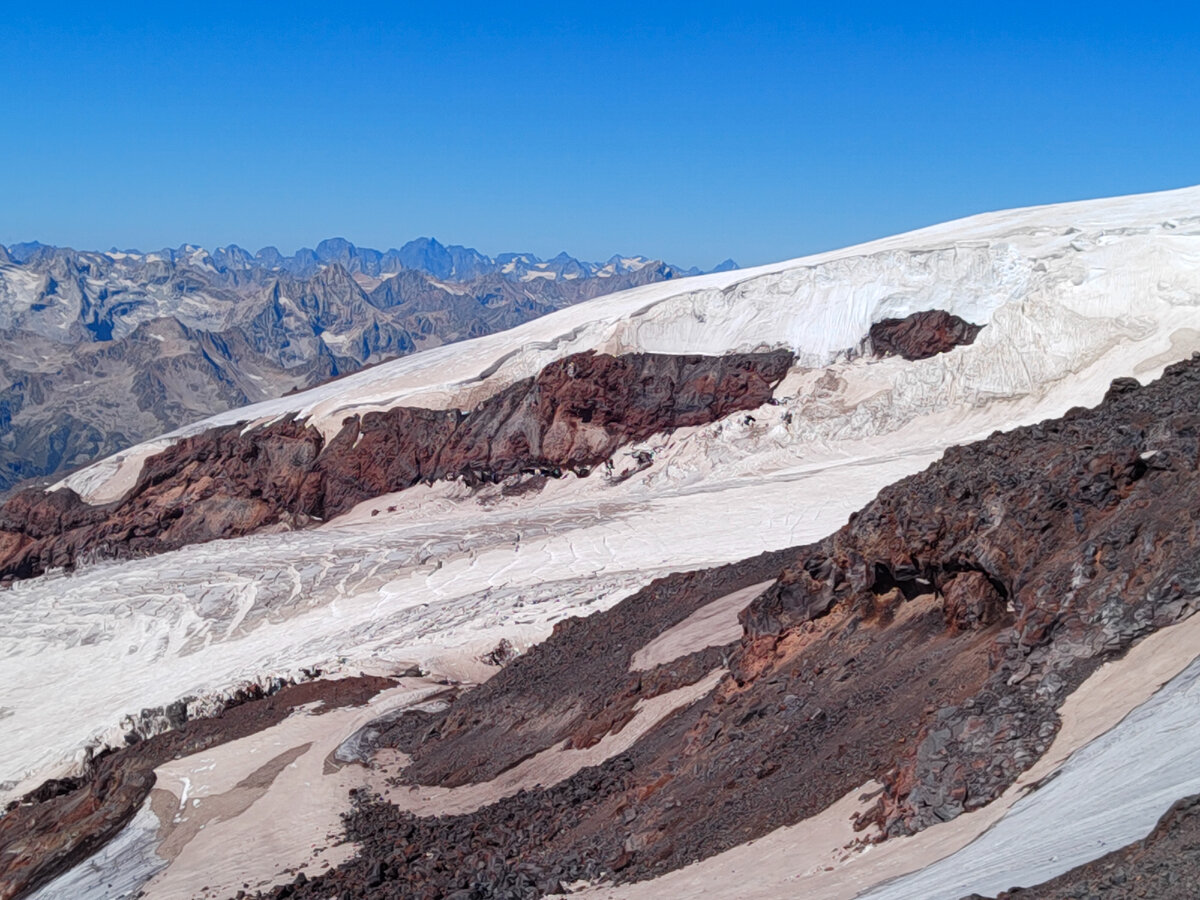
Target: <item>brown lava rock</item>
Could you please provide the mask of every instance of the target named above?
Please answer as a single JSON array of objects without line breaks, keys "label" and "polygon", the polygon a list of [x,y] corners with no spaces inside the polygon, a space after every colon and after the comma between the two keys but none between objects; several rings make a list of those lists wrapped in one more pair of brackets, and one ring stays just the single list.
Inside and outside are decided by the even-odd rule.
[{"label": "brown lava rock", "polygon": [[898,355],[907,360],[920,360],[946,352],[957,346],[972,344],[983,326],[973,324],[942,310],[916,312],[902,319],[886,319],[872,325],[869,332],[870,343],[876,356]]},{"label": "brown lava rock", "polygon": [[326,447],[319,431],[290,417],[245,432],[244,424],[216,428],[181,440],[146,461],[135,485],[122,499],[103,506],[91,506],[70,490],[20,492],[0,508],[0,579],[33,577],[55,567],[70,568],[87,556],[116,557],[166,552],[196,542],[249,534],[270,525],[297,526],[334,516],[371,497],[442,479],[461,478],[476,485],[524,473],[561,474],[568,470],[584,475],[626,443],[682,427],[700,425],[767,402],[792,363],[791,352],[777,351],[717,357],[637,354],[618,357],[586,352],[555,361],[534,377],[509,385],[471,411],[400,408],[350,417]]}]

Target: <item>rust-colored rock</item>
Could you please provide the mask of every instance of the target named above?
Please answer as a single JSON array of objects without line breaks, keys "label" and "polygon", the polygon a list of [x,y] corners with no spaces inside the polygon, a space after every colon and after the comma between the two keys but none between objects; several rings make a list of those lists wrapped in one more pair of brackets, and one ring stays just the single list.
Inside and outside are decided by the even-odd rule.
[{"label": "rust-colored rock", "polygon": [[947,579],[942,588],[944,616],[947,624],[958,630],[965,630],[988,626],[1000,619],[1006,612],[1006,601],[1003,593],[992,584],[984,573],[979,571],[967,571]]},{"label": "rust-colored rock", "polygon": [[105,506],[91,506],[71,491],[24,491],[0,507],[0,577],[33,577],[53,568],[68,568],[87,556],[112,557],[160,553],[193,543],[248,534],[272,524],[297,526],[336,515],[371,497],[446,478],[463,478],[472,483],[495,481],[525,471],[586,473],[624,444],[681,427],[705,423],[766,402],[792,362],[790,351],[712,357],[639,354],[617,357],[587,351],[548,365],[539,375],[504,388],[470,412],[399,408],[349,418],[326,447],[320,432],[291,417],[246,432],[243,424],[214,429],[183,439],[146,461],[136,484],[125,497]]},{"label": "rust-colored rock", "polygon": [[973,324],[943,310],[920,311],[901,319],[886,319],[872,325],[869,332],[870,343],[876,356],[898,355],[907,360],[920,360],[946,352],[957,346],[972,344],[983,326]]}]

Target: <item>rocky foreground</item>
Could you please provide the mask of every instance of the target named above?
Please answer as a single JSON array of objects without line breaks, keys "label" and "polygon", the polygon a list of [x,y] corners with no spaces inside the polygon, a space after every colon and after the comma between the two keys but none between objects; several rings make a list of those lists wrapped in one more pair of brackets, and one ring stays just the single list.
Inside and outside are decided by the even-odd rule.
[{"label": "rocky foreground", "polygon": [[[449,708],[396,736],[399,747],[412,755],[408,779],[446,786],[488,780],[525,757],[565,741],[577,747],[621,727],[636,700],[727,665],[729,672],[712,693],[660,724],[626,753],[550,788],[527,791],[469,815],[419,819],[376,797],[358,797],[346,829],[363,849],[353,862],[333,872],[270,892],[273,897],[541,897],[579,879],[639,880],[662,873],[814,814],[872,778],[886,786],[860,824],[865,840],[909,833],[991,802],[1046,749],[1058,726],[1057,706],[1090,672],[1143,636],[1188,615],[1200,584],[1195,511],[1200,508],[1200,358],[1173,367],[1154,385],[1118,380],[1101,406],[951,451],[933,467],[886,490],[838,533],[815,545],[714,570],[663,579],[606,613],[565,623],[551,637]],[[693,651],[647,672],[630,672],[635,651],[701,606],[766,576],[776,581],[741,613],[742,639],[724,646]]]},{"label": "rocky foreground", "polygon": [[[301,875],[263,897],[542,897],[580,879],[624,882],[652,877],[811,816],[871,779],[885,785],[857,825],[868,842],[910,833],[990,803],[1044,752],[1058,727],[1058,705],[1102,662],[1119,656],[1141,637],[1188,617],[1200,584],[1195,511],[1200,508],[1200,358],[1192,358],[1148,386],[1118,379],[1100,406],[949,451],[941,462],[891,487],[827,540],[723,567],[661,579],[607,612],[561,623],[551,636],[440,713],[412,713],[380,729],[373,749],[392,747],[411,755],[400,781],[447,786],[486,782],[535,754],[557,746],[583,748],[622,730],[638,702],[725,670],[717,688],[654,726],[626,751],[552,786],[533,787],[467,814],[420,817],[373,793],[357,793],[345,828],[361,850],[353,860],[321,875]],[[639,652],[716,600],[769,580],[769,585],[740,612],[741,638],[714,646],[688,647],[648,668],[638,668]]]}]

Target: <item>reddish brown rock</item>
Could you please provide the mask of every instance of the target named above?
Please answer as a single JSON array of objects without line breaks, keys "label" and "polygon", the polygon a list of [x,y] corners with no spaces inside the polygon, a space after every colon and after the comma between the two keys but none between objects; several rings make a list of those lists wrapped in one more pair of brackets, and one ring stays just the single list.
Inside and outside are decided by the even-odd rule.
[{"label": "reddish brown rock", "polygon": [[1006,601],[1004,596],[982,571],[967,571],[947,579],[942,587],[944,616],[947,624],[958,630],[966,630],[989,626],[999,620],[1006,613]]},{"label": "reddish brown rock", "polygon": [[125,497],[105,506],[89,506],[71,490],[22,492],[0,507],[0,577],[33,577],[55,567],[69,568],[86,556],[108,557],[160,553],[197,542],[244,535],[278,523],[295,526],[337,515],[368,498],[445,478],[463,478],[472,483],[497,480],[526,471],[586,473],[625,444],[680,427],[705,423],[766,402],[792,362],[789,351],[716,357],[640,354],[618,357],[592,353],[576,354],[547,366],[538,376],[506,387],[470,412],[399,408],[349,418],[326,447],[319,431],[289,417],[246,432],[244,425],[217,428],[183,439],[146,461],[137,482]]},{"label": "reddish brown rock", "polygon": [[907,360],[920,360],[948,351],[957,346],[972,344],[983,326],[973,324],[942,310],[916,312],[902,319],[886,319],[872,325],[869,332],[870,343],[876,356],[898,355]]},{"label": "reddish brown rock", "polygon": [[638,354],[617,357],[586,352],[551,363],[534,378],[519,381],[486,400],[469,413],[401,408],[349,419],[314,467],[306,488],[305,512],[331,517],[372,496],[443,478],[462,478],[473,484],[496,481],[529,470],[558,475],[567,470],[584,475],[627,443],[679,428],[713,421],[731,413],[765,404],[791,364],[791,353],[779,352],[715,357]]},{"label": "reddish brown rock", "polygon": [[385,412],[373,412],[351,418],[330,441],[326,451],[306,474],[298,506],[307,513],[323,519],[330,518],[349,509],[362,500],[437,479],[441,472],[437,461],[442,450],[463,417],[457,410],[429,410],[399,407]]}]

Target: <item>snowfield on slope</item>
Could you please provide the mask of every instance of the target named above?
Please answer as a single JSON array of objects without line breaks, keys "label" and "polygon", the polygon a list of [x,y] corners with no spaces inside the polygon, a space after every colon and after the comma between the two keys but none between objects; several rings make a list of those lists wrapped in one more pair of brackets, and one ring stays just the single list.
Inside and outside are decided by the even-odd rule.
[{"label": "snowfield on slope", "polygon": [[[214,417],[177,433],[298,413],[329,434],[350,414],[399,405],[464,408],[568,354],[582,350],[709,354],[788,346],[798,361],[776,393],[779,403],[716,423],[649,440],[653,465],[625,482],[568,476],[520,498],[444,482],[373,500],[316,529],[203,544],[148,559],[92,564],[75,572],[32,579],[0,593],[0,675],[5,732],[0,741],[0,804],[47,776],[71,771],[90,746],[122,738],[127,715],[186,696],[212,699],[244,682],[317,666],[329,672],[393,671],[415,661],[446,672],[507,636],[521,647],[539,639],[561,618],[608,607],[660,574],[732,561],[824,537],[887,484],[928,465],[948,446],[1098,402],[1114,377],[1155,378],[1166,365],[1200,349],[1200,187],[1173,192],[988,214],[791,262],[652,285],[580,304],[506,332],[400,359],[301,394]],[[974,343],[926,360],[876,359],[856,353],[873,322],[926,309],[943,309],[985,327]],[[96,502],[119,496],[135,478],[142,458],[166,445],[169,435],[76,473],[63,482]]]},{"label": "snowfield on slope", "polygon": [[[511,330],[405,357],[295,395],[220,414],[172,433],[172,438],[217,425],[266,421],[294,412],[331,435],[351,414],[401,405],[469,409],[479,400],[565,356],[590,349],[602,352],[721,353],[783,347],[796,351],[801,366],[822,367],[858,345],[873,322],[927,309],[944,309],[976,324],[991,322],[952,387],[974,398],[1022,396],[1076,370],[1121,342],[1157,339],[1166,353],[1171,331],[1195,323],[1188,312],[1200,296],[1200,192],[1200,188],[984,214],[848,248],[766,266],[657,283],[575,305]],[[137,460],[162,447],[158,439],[84,469],[61,481],[87,497],[98,494],[123,460]],[[1200,347],[1200,334],[1187,339]]]}]

